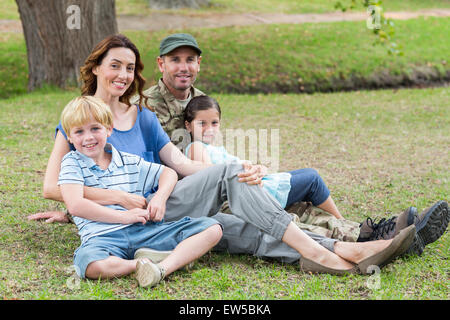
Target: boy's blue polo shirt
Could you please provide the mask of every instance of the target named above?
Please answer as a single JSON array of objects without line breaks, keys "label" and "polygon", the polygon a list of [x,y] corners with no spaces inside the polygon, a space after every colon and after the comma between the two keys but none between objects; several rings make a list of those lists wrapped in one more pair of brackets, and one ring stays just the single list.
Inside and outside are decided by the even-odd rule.
[{"label": "boy's blue polo shirt", "polygon": [[[107,142],[111,143],[117,150],[137,155],[150,162],[161,163],[159,156],[159,152],[166,144],[170,142],[170,139],[161,126],[159,121],[156,116],[155,113],[144,107],[141,111],[136,105],[131,106],[137,108],[137,117],[134,126],[129,130],[123,131],[114,129],[110,137],[108,137]],[[55,135],[59,130],[67,140],[67,136],[64,131],[60,122],[56,128]],[[75,150],[73,145],[69,144],[71,150]]]},{"label": "boy's blue polo shirt", "polygon": [[[61,164],[61,169],[58,181],[58,185],[67,184],[80,184],[86,186],[106,189],[119,190],[147,197],[147,195],[156,191],[160,175],[163,170],[164,166],[154,163],[145,161],[141,157],[124,152],[120,152],[110,144],[105,145],[106,152],[112,153],[112,159],[107,169],[103,170],[90,158],[77,151],[71,151],[63,157]],[[118,230],[128,226],[127,224],[116,224],[94,221],[74,216],[74,221],[78,228],[82,243],[92,237]],[[119,205],[108,205],[107,207],[118,210],[127,210]]]}]

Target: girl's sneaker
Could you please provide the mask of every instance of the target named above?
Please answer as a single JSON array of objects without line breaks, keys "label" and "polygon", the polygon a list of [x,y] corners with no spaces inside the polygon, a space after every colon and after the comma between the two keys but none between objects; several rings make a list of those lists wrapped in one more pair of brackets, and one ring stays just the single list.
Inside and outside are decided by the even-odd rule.
[{"label": "girl's sneaker", "polygon": [[138,259],[136,267],[136,277],[140,286],[143,287],[152,287],[154,286],[164,279],[165,274],[165,270],[158,265],[151,262],[147,259],[143,258],[142,259]]}]

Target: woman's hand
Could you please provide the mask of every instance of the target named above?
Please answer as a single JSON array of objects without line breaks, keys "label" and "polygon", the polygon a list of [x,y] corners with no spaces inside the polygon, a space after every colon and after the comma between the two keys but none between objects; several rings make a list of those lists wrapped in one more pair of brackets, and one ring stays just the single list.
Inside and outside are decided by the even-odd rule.
[{"label": "woman's hand", "polygon": [[63,223],[68,223],[70,222],[65,212],[57,211],[49,211],[45,212],[41,212],[27,216],[28,220],[37,220],[46,219],[45,222],[48,223],[58,222]]},{"label": "woman's hand", "polygon": [[166,209],[166,199],[156,193],[150,201],[147,208],[149,215],[149,220],[158,222],[162,220],[164,216]]},{"label": "woman's hand", "polygon": [[117,190],[118,194],[118,204],[125,208],[125,209],[130,210],[136,208],[138,208],[145,209],[147,205],[146,199],[142,196],[122,191]]},{"label": "woman's hand", "polygon": [[139,208],[135,208],[124,212],[123,223],[126,224],[130,224],[139,223],[146,224],[149,219],[149,214],[147,210],[145,209]]}]

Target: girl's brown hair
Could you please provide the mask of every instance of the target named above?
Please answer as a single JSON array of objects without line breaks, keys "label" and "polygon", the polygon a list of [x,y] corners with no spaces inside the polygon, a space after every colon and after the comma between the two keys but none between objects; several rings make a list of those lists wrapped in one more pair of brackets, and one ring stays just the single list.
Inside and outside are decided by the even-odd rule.
[{"label": "girl's brown hair", "polygon": [[104,39],[97,44],[85,61],[84,66],[80,67],[81,77],[83,82],[81,90],[83,95],[94,95],[97,89],[97,77],[92,71],[94,67],[100,65],[110,49],[123,47],[132,50],[135,55],[136,59],[134,74],[134,81],[123,95],[119,99],[119,101],[131,106],[130,99],[136,92],[136,88],[139,95],[139,102],[138,106],[141,110],[142,102],[148,109],[149,107],[147,103],[148,97],[144,95],[143,91],[146,80],[141,73],[144,67],[144,66],[141,60],[139,51],[135,45],[125,36],[121,34],[112,35]]},{"label": "girl's brown hair", "polygon": [[220,120],[221,116],[221,110],[218,102],[214,98],[204,95],[200,95],[202,96],[197,96],[191,99],[187,105],[184,111],[184,120],[190,123],[194,120],[199,110],[200,111],[214,109],[218,112]]}]

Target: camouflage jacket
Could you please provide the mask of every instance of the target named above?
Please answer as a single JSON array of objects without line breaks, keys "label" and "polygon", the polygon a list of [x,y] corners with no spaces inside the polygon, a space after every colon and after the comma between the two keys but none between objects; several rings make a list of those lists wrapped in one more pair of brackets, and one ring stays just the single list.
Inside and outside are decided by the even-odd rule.
[{"label": "camouflage jacket", "polygon": [[[184,134],[180,131],[185,131],[184,120],[184,114],[183,116],[184,108],[167,88],[161,78],[157,84],[144,91],[144,94],[149,97],[148,104],[150,107],[156,114],[162,127],[169,136],[174,144],[179,147],[180,137]],[[190,97],[205,95],[203,92],[193,87],[191,87]],[[132,99],[131,103],[137,103],[140,96],[137,96]]]}]

